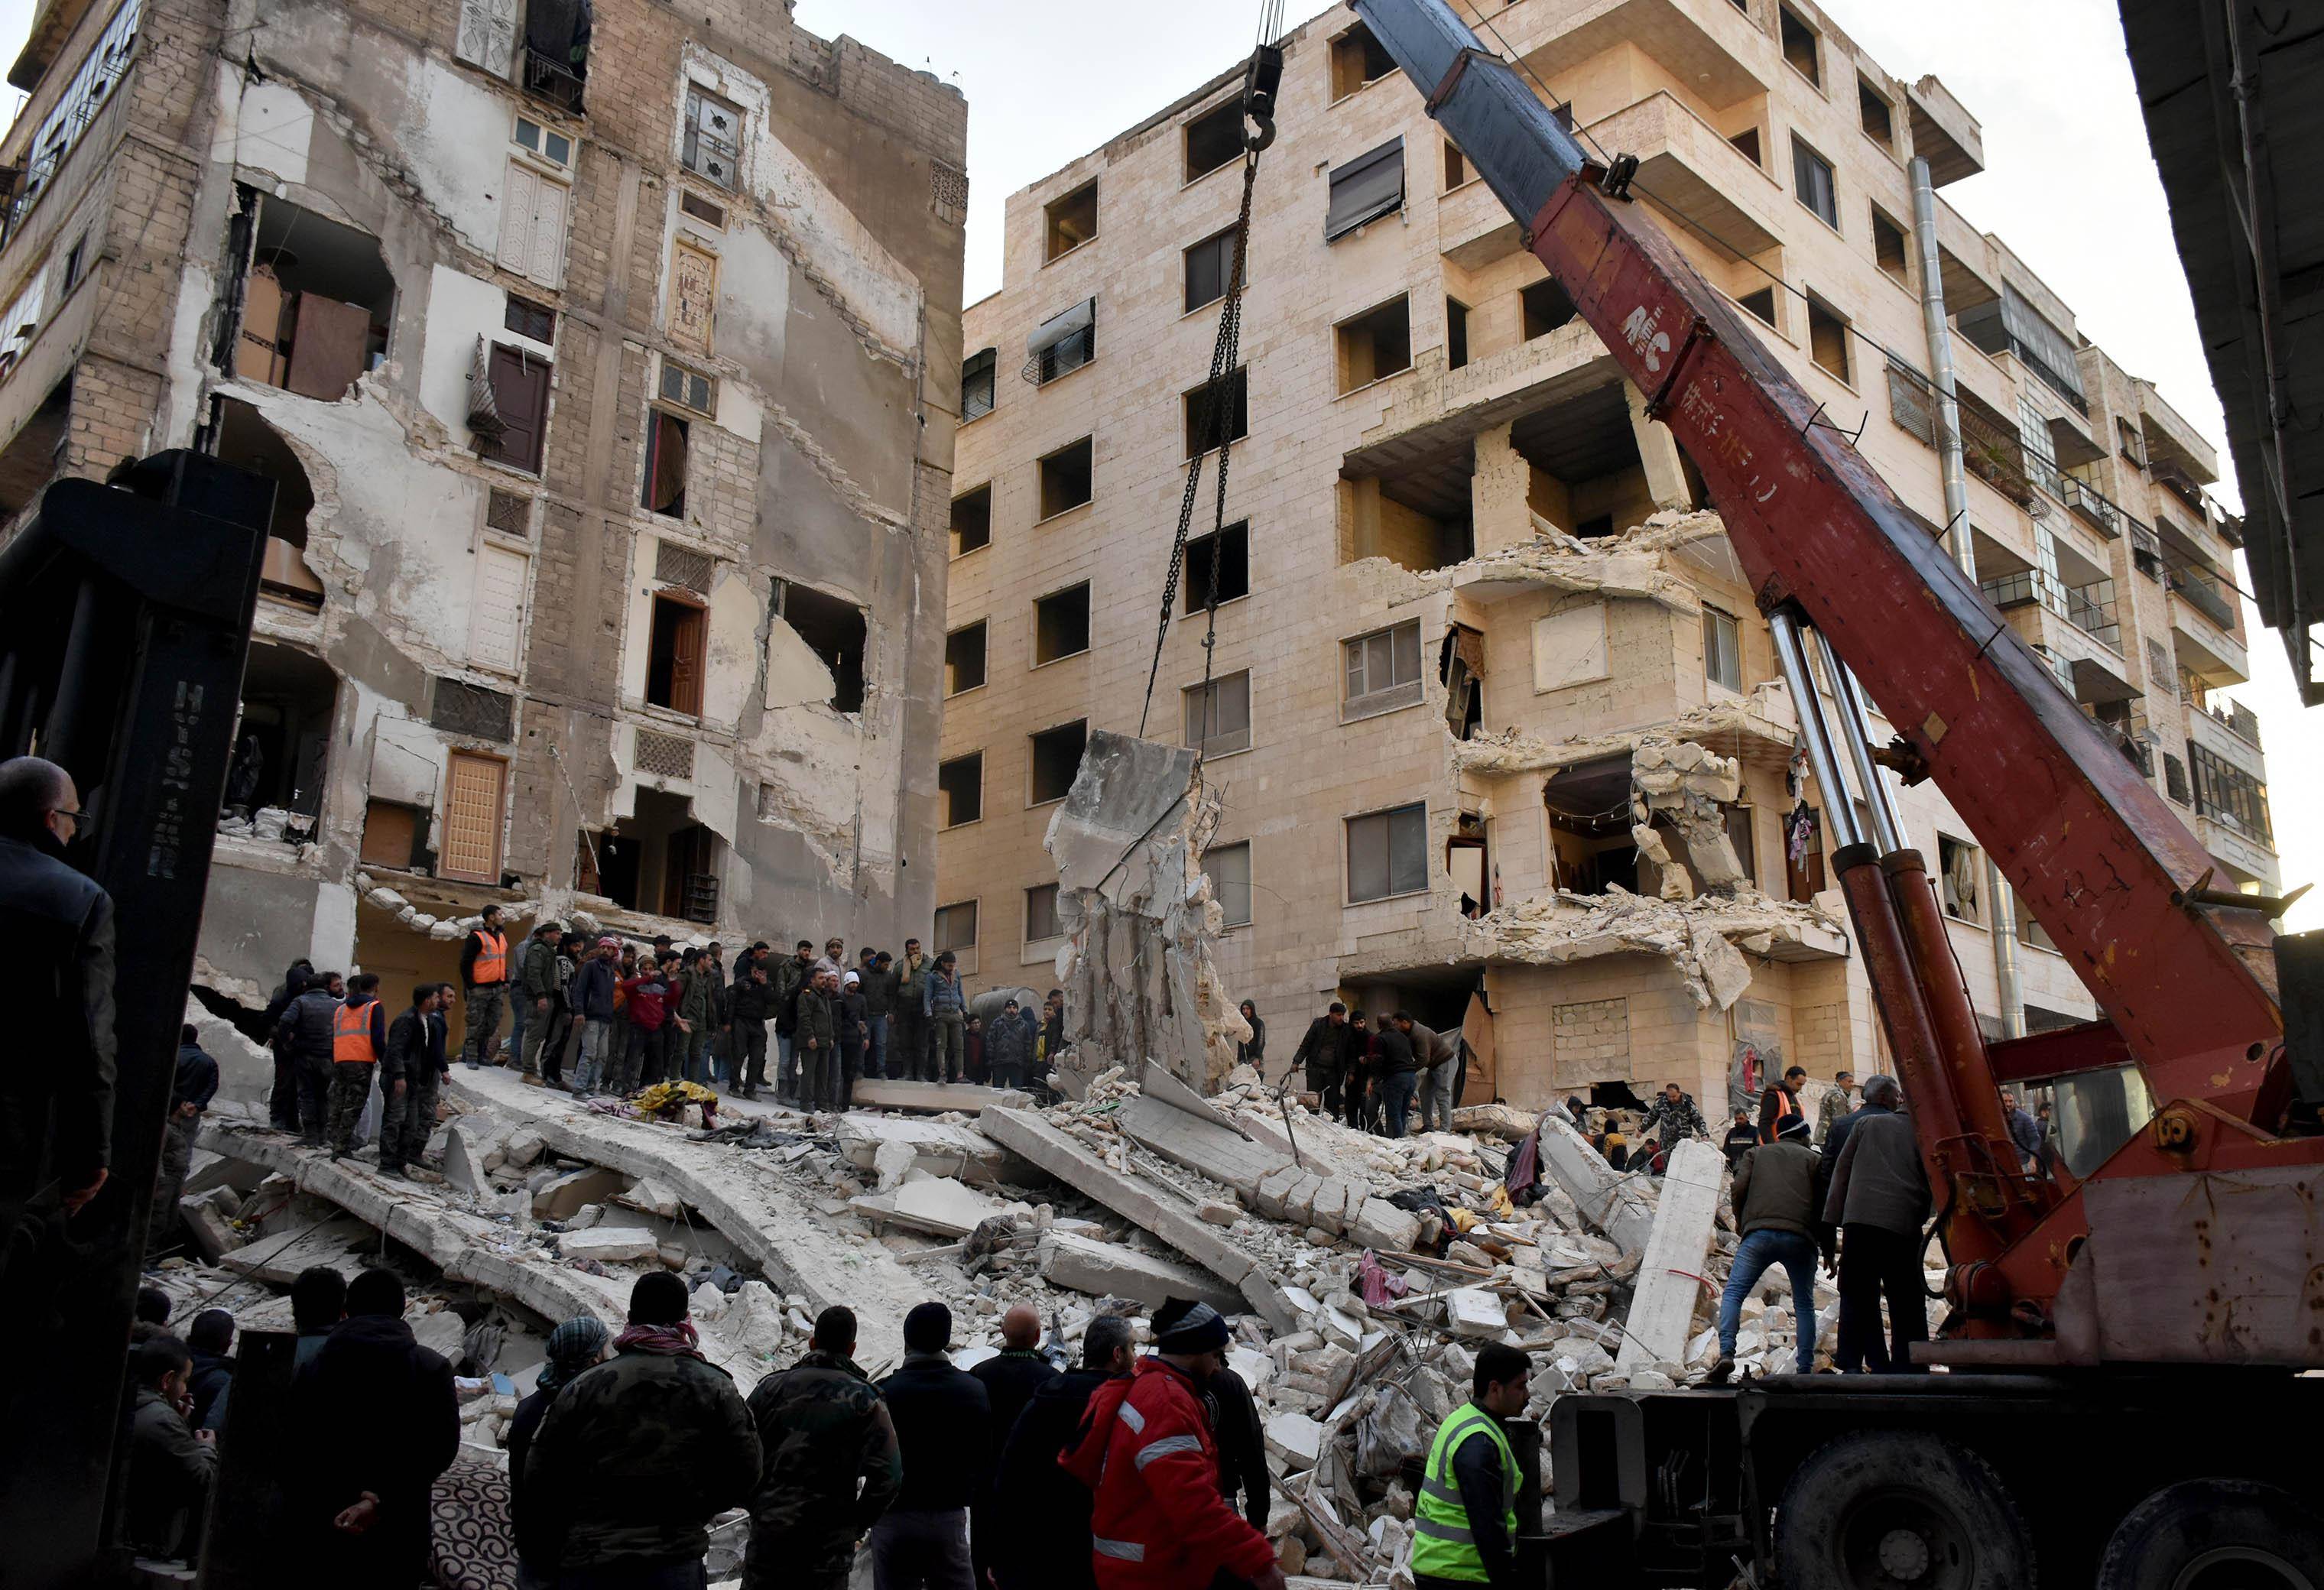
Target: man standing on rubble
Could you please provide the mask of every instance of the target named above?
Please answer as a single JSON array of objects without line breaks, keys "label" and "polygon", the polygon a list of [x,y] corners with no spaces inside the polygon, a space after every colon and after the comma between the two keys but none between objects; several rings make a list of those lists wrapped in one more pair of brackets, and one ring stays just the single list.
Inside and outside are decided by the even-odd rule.
[{"label": "man standing on rubble", "polygon": [[897,978],[890,1036],[890,1073],[912,1080],[928,1080],[927,1024],[923,1012],[924,985],[933,970],[918,938],[906,939],[903,958],[895,966]]},{"label": "man standing on rubble", "polygon": [[1259,1590],[1284,1590],[1285,1579],[1267,1535],[1233,1512],[1221,1491],[1218,1455],[1204,1396],[1208,1382],[1222,1366],[1231,1335],[1223,1317],[1207,1304],[1196,1303],[1177,1313],[1175,1300],[1156,1315],[1156,1353],[1139,1362],[1132,1378],[1104,1383],[1093,1394],[1077,1438],[1059,1464],[1092,1492],[1092,1567],[1100,1590],[1176,1590],[1207,1585],[1222,1571],[1246,1580]]},{"label": "man standing on rubble", "polygon": [[276,1039],[292,1057],[298,1096],[297,1117],[302,1146],[319,1147],[325,1144],[333,1062],[335,1018],[344,1001],[344,985],[339,973],[327,970],[314,974],[301,993],[284,1008],[277,1027]]},{"label": "man standing on rubble", "polygon": [[815,952],[811,941],[799,940],[793,956],[777,963],[770,974],[772,988],[778,1066],[777,1097],[787,1101],[796,1101],[799,1096],[797,1024],[801,996],[812,984]]},{"label": "man standing on rubble", "polygon": [[219,1075],[217,1062],[201,1048],[197,1029],[191,1023],[181,1024],[181,1042],[176,1056],[171,1110],[166,1124],[155,1193],[149,1219],[148,1252],[155,1255],[178,1227],[179,1199],[189,1170],[202,1117],[217,1092]]},{"label": "man standing on rubble", "polygon": [[1819,1221],[1814,1199],[1818,1154],[1809,1144],[1810,1128],[1803,1116],[1786,1119],[1775,1144],[1752,1147],[1732,1174],[1732,1204],[1740,1237],[1717,1315],[1720,1355],[1709,1372],[1708,1383],[1722,1383],[1731,1374],[1742,1306],[1769,1266],[1782,1264],[1792,1288],[1795,1321],[1795,1373],[1812,1374],[1818,1330],[1814,1298]]},{"label": "man standing on rubble", "polygon": [[1818,1147],[1829,1150],[1829,1142],[1833,1126],[1853,1108],[1850,1094],[1855,1081],[1852,1071],[1842,1070],[1835,1074],[1833,1086],[1823,1094],[1819,1106],[1815,1141]]},{"label": "man standing on rubble", "polygon": [[1336,1120],[1343,1113],[1342,1088],[1348,1043],[1347,1011],[1343,1003],[1333,1001],[1324,1015],[1313,1018],[1295,1052],[1292,1069],[1302,1072],[1310,1087],[1318,1091],[1323,1115]]},{"label": "man standing on rubble", "polygon": [[764,1082],[768,1017],[774,1013],[774,997],[765,958],[752,960],[746,978],[730,992],[729,1064],[735,1077],[735,1089],[744,1099],[755,1099]]},{"label": "man standing on rubble", "polygon": [[677,1030],[671,1039],[670,1070],[675,1079],[699,1084],[709,1083],[708,1050],[716,1027],[716,1002],[724,984],[707,953],[690,950],[681,953],[675,1019]]},{"label": "man standing on rubble", "polygon": [[817,967],[795,998],[793,1034],[793,1061],[790,1101],[810,1110],[827,1110],[835,1106],[837,1089],[837,1025],[834,1007],[835,974]]},{"label": "man standing on rubble", "polygon": [[752,1526],[742,1590],[845,1590],[858,1544],[899,1493],[903,1470],[894,1426],[881,1393],[853,1359],[858,1326],[851,1310],[832,1306],[816,1317],[808,1349],[793,1367],[764,1376],[747,1400],[763,1456],[761,1480],[751,1503]]},{"label": "man standing on rubble", "polygon": [[1022,1020],[1018,1002],[1012,998],[1006,1001],[1000,1016],[984,1036],[984,1062],[989,1073],[990,1085],[997,1089],[1020,1089],[1024,1082],[1032,1032]]},{"label": "man standing on rubble", "polygon": [[1416,1022],[1399,1011],[1395,1023],[1411,1043],[1416,1065],[1417,1102],[1422,1131],[1450,1130],[1458,1073],[1461,1039],[1457,1033],[1441,1033]]},{"label": "man standing on rubble", "polygon": [[524,1082],[542,1086],[541,1054],[553,1028],[552,1016],[562,993],[557,962],[562,925],[551,920],[539,924],[527,940],[519,962],[519,990],[514,1007],[519,1017],[512,1041],[520,1057]]},{"label": "man standing on rubble", "polygon": [[1074,1438],[1093,1393],[1109,1380],[1129,1378],[1138,1360],[1131,1323],[1121,1315],[1100,1315],[1084,1328],[1082,1366],[1044,1382],[1005,1438],[996,1483],[991,1564],[1001,1590],[1096,1590],[1092,1549],[1090,1493],[1059,1466],[1059,1455]]},{"label": "man standing on rubble", "polygon": [[279,1025],[289,1006],[305,991],[313,974],[311,961],[302,959],[293,961],[264,1009],[262,1020],[274,1062],[273,1082],[269,1099],[271,1124],[276,1128],[296,1131],[299,1126],[297,1062],[290,1045],[280,1034]]},{"label": "man standing on rubble", "polygon": [[678,1590],[703,1585],[709,1521],[722,1511],[747,1504],[759,1487],[762,1453],[752,1416],[726,1373],[708,1364],[700,1352],[685,1281],[666,1269],[642,1274],[631,1290],[626,1327],[613,1338],[614,1357],[582,1373],[549,1404],[525,1457],[526,1524],[520,1549],[529,1561],[555,1565],[559,1590]]},{"label": "man standing on rubble", "polygon": [[[1422,1062],[1415,1039],[1416,1025],[1406,1011],[1398,1010],[1382,1023],[1376,1036],[1378,1088],[1387,1119],[1386,1135],[1393,1140],[1406,1136]],[[1416,1030],[1433,1039],[1434,1033],[1421,1027]]]},{"label": "man standing on rubble", "polygon": [[1516,1490],[1519,1470],[1501,1424],[1522,1415],[1529,1397],[1528,1362],[1523,1351],[1496,1341],[1480,1348],[1472,1374],[1472,1397],[1447,1417],[1435,1435],[1414,1504],[1413,1544],[1409,1565],[1416,1590],[1460,1590],[1480,1584],[1497,1590],[1517,1590]]},{"label": "man standing on rubble", "polygon": [[375,1072],[387,1047],[387,1026],[383,1006],[377,997],[378,975],[365,972],[347,980],[346,1001],[334,1015],[328,1133],[331,1158],[352,1156],[360,1118],[368,1101]]},{"label": "man standing on rubble", "polygon": [[965,998],[959,982],[954,954],[949,949],[938,956],[934,970],[923,979],[921,1010],[928,1027],[931,1053],[927,1065],[929,1080],[955,1083],[963,1079],[964,1065],[964,1043]]},{"label": "man standing on rubble", "polygon": [[1639,1129],[1643,1135],[1661,1127],[1659,1140],[1665,1147],[1674,1148],[1678,1142],[1689,1137],[1710,1137],[1709,1125],[1690,1094],[1685,1093],[1678,1082],[1666,1083],[1662,1094],[1641,1120]]},{"label": "man standing on rubble", "polygon": [[604,1086],[609,1070],[619,1063],[613,1056],[615,997],[618,986],[619,942],[610,935],[597,939],[594,953],[575,970],[569,1000],[582,1026],[581,1045],[572,1089],[576,1098],[586,1098]]},{"label": "man standing on rubble", "polygon": [[993,1447],[989,1397],[982,1382],[953,1365],[947,1355],[952,1322],[949,1309],[933,1300],[909,1310],[902,1327],[906,1355],[902,1366],[879,1384],[894,1424],[905,1471],[895,1504],[872,1529],[875,1590],[973,1590],[969,1509],[985,1494]]},{"label": "man standing on rubble", "polygon": [[1808,1078],[1803,1067],[1794,1065],[1785,1071],[1780,1082],[1766,1089],[1762,1094],[1758,1124],[1761,1143],[1774,1143],[1784,1119],[1804,1114],[1797,1098]]},{"label": "man standing on rubble", "polygon": [[864,1030],[868,1046],[861,1074],[868,1078],[883,1079],[887,1073],[889,1025],[895,997],[895,979],[890,958],[867,946],[861,952],[858,979],[865,1014]]},{"label": "man standing on rubble", "polygon": [[466,1064],[473,1070],[488,1061],[497,1063],[497,1035],[509,979],[509,958],[501,905],[488,905],[481,912],[477,925],[465,937],[460,956],[460,973],[465,990],[466,1033],[463,1046]]},{"label": "man standing on rubble", "polygon": [[[430,1057],[429,1016],[439,1009],[445,998],[442,983],[423,983],[414,988],[412,1006],[396,1017],[388,1028],[380,1080],[384,1098],[378,1166],[384,1175],[403,1176],[410,1161],[420,1157],[435,1125],[441,1078]],[[548,1027],[545,1016],[537,1025],[537,1030]]]}]

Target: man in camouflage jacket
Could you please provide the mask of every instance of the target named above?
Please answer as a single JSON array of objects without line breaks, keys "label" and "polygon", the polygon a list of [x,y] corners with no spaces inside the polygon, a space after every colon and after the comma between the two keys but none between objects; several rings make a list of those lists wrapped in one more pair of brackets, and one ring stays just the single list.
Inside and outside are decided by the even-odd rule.
[{"label": "man in camouflage jacket", "polygon": [[1646,1114],[1638,1129],[1642,1135],[1660,1129],[1660,1143],[1674,1149],[1679,1141],[1688,1136],[1710,1138],[1708,1123],[1690,1094],[1686,1094],[1678,1083],[1666,1084],[1663,1095]]},{"label": "man in camouflage jacket", "polygon": [[758,1486],[761,1447],[748,1411],[728,1375],[702,1358],[696,1345],[685,1282],[669,1270],[656,1270],[641,1276],[631,1294],[628,1327],[614,1338],[615,1357],[577,1376],[550,1402],[526,1455],[522,1553],[564,1576],[591,1576],[593,1582],[647,1582],[657,1570],[699,1566],[708,1548],[707,1524],[718,1512],[745,1504]]},{"label": "man in camouflage jacket", "polygon": [[747,1402],[765,1457],[761,1484],[750,1504],[752,1526],[742,1590],[845,1590],[857,1543],[893,1502],[901,1485],[902,1464],[893,1426],[880,1392],[852,1360],[857,1324],[852,1310],[834,1306],[818,1316],[808,1352],[794,1366],[762,1378]]}]

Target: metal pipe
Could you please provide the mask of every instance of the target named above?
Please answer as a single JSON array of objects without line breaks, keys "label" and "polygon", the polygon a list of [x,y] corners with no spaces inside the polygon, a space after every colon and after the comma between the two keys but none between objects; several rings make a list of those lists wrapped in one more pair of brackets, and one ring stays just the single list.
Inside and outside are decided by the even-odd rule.
[{"label": "metal pipe", "polygon": [[1824,798],[1824,818],[1834,849],[1864,842],[1849,788],[1842,780],[1818,695],[1800,638],[1797,620],[1788,611],[1779,609],[1767,616],[1780,666],[1794,700],[1811,770]]},{"label": "metal pipe", "polygon": [[[1926,159],[1915,153],[1909,163],[1921,281],[1921,300],[1932,381],[1939,398],[1939,421],[1936,438],[1943,489],[1947,552],[1973,583],[1977,580],[1976,556],[1969,510],[1955,370],[1949,320],[1945,307],[1932,179]],[[2000,1018],[2006,1036],[2024,1036],[2026,1027],[2017,957],[2015,892],[1994,861],[1988,847],[1985,859],[1986,892],[1991,907],[1989,926]]]},{"label": "metal pipe", "polygon": [[1857,779],[1866,793],[1879,854],[1886,855],[1905,848],[1903,821],[1893,791],[1886,780],[1883,769],[1871,758],[1869,740],[1871,727],[1865,700],[1851,671],[1817,630],[1816,637],[1834,681],[1840,711],[1844,720],[1843,742]]}]

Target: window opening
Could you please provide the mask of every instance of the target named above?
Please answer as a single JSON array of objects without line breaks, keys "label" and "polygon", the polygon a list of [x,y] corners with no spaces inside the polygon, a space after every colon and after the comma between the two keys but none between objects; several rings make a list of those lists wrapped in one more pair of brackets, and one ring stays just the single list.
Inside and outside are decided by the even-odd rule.
[{"label": "window opening", "polygon": [[1345,820],[1348,903],[1356,904],[1420,892],[1427,887],[1425,806],[1416,804]]},{"label": "window opening", "polygon": [[1024,941],[1029,944],[1063,936],[1064,931],[1058,910],[1058,885],[1051,883],[1028,887],[1025,892]]},{"label": "window opening", "polygon": [[790,581],[778,579],[774,587],[775,611],[830,670],[835,688],[827,704],[839,712],[856,712],[862,709],[865,694],[865,656],[868,625],[864,610],[851,601]]},{"label": "window opening", "polygon": [[1040,598],[1036,601],[1036,637],[1034,663],[1037,666],[1088,650],[1090,641],[1090,587],[1087,582]]},{"label": "window opening", "polygon": [[1185,129],[1185,180],[1190,182],[1238,160],[1242,154],[1244,129],[1240,95],[1194,119]]},{"label": "window opening", "polygon": [[1052,261],[1098,235],[1098,185],[1094,180],[1049,203],[1045,208],[1046,261]]},{"label": "window opening", "polygon": [[1202,860],[1204,871],[1211,880],[1213,896],[1221,905],[1222,927],[1248,926],[1252,920],[1252,893],[1250,845],[1245,841],[1213,847],[1204,852]]},{"label": "window opening", "polygon": [[1093,496],[1093,440],[1086,437],[1041,459],[1039,465],[1040,496],[1040,518],[1047,519],[1089,502]]},{"label": "window opening", "polygon": [[1324,231],[1325,242],[1331,242],[1380,216],[1401,209],[1404,200],[1403,147],[1400,136],[1379,146],[1333,170],[1329,178],[1329,198]]},{"label": "window opening", "polygon": [[649,638],[649,653],[645,698],[649,704],[687,714],[697,714],[701,712],[706,611],[697,602],[659,593],[652,598]]},{"label": "window opening", "polygon": [[649,410],[648,439],[643,471],[641,505],[652,513],[680,518],[685,515],[689,428],[686,419],[658,409]]},{"label": "window opening", "polygon": [[1035,805],[1063,799],[1069,791],[1078,770],[1086,744],[1086,721],[1078,721],[1030,735],[1029,803]]},{"label": "window opening", "polygon": [[1232,271],[1234,232],[1231,227],[1187,247],[1184,252],[1184,281],[1183,309],[1189,313],[1225,296]]},{"label": "window opening", "polygon": [[981,821],[982,804],[982,755],[980,750],[939,763],[938,773],[938,792],[942,805],[940,826],[946,829]]},{"label": "window opening", "polygon": [[1340,391],[1345,393],[1411,367],[1411,342],[1408,297],[1401,297],[1342,324],[1335,328]]},{"label": "window opening", "polygon": [[964,421],[979,418],[991,411],[995,404],[997,349],[987,348],[973,354],[964,362],[962,378],[962,410]]},{"label": "window opening", "polygon": [[945,648],[945,695],[951,696],[982,686],[987,679],[988,622],[981,621],[948,632]]},{"label": "window opening", "polygon": [[987,546],[991,540],[991,488],[988,483],[952,501],[950,518],[951,554],[955,557]]},{"label": "window opening", "polygon": [[727,190],[735,188],[741,138],[741,113],[733,106],[690,84],[687,95],[681,158],[682,167]]},{"label": "window opening", "polygon": [[1249,749],[1251,744],[1250,712],[1250,674],[1247,670],[1184,690],[1185,745],[1198,749],[1204,757],[1222,756]]},{"label": "window opening", "polygon": [[1248,433],[1248,367],[1238,368],[1214,384],[1207,381],[1182,395],[1187,457],[1211,451],[1217,444],[1219,405],[1224,405],[1227,442],[1242,439]]},{"label": "window opening", "polygon": [[1416,703],[1421,698],[1419,624],[1415,620],[1343,642],[1344,673],[1343,719],[1352,719]]},{"label": "window opening", "polygon": [[[1185,545],[1183,581],[1183,611],[1189,615],[1207,609],[1214,601],[1221,605],[1247,596],[1250,593],[1248,521],[1239,521],[1214,532],[1190,538]],[[1214,564],[1216,585],[1213,587]]]},{"label": "window opening", "polygon": [[1528,341],[1545,335],[1571,323],[1578,314],[1578,309],[1568,293],[1553,276],[1526,286],[1520,293],[1524,338]]}]

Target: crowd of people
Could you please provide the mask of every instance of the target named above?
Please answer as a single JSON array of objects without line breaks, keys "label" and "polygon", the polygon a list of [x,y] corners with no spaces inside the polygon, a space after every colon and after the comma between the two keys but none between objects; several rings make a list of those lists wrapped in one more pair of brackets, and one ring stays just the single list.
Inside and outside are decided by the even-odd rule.
[{"label": "crowd of people", "polygon": [[[637,1279],[620,1329],[585,1315],[561,1323],[509,1425],[508,1531],[522,1590],[701,1590],[712,1521],[733,1508],[750,1512],[745,1590],[842,1590],[867,1542],[876,1590],[1158,1590],[1214,1585],[1280,1590],[1285,1582],[1265,1528],[1271,1496],[1260,1420],[1250,1388],[1227,1365],[1228,1323],[1208,1304],[1172,1300],[1151,1316],[1152,1353],[1140,1357],[1131,1319],[1105,1313],[1086,1324],[1074,1365],[1028,1305],[1003,1314],[1003,1350],[964,1371],[953,1364],[951,1311],[931,1300],[905,1315],[902,1364],[876,1383],[856,1361],[858,1319],[844,1306],[822,1310],[805,1354],[744,1392],[702,1356],[683,1278],[661,1270]],[[301,1460],[287,1475],[281,1549],[321,1583],[401,1590],[429,1576],[434,1484],[457,1453],[459,1391],[447,1360],[415,1341],[392,1271],[302,1273],[290,1291],[297,1334],[288,1419]],[[234,1390],[233,1319],[217,1310],[196,1314],[184,1338],[169,1333],[167,1295],[145,1291],[130,1362],[134,1397],[124,1541],[144,1557],[194,1559]],[[1445,1475],[1443,1539],[1469,1533],[1458,1508],[1489,1497],[1495,1521],[1515,1470],[1496,1426],[1478,1448],[1476,1411],[1512,1418],[1526,1403],[1525,1356],[1494,1345],[1479,1355],[1480,1401],[1454,1417],[1438,1443]],[[1512,1565],[1513,1535],[1480,1543]]]},{"label": "crowd of people", "polygon": [[[461,945],[459,983],[420,982],[392,1020],[376,975],[318,970],[303,959],[289,968],[263,1019],[273,1040],[272,1122],[343,1156],[367,1133],[365,1106],[378,1104],[382,1168],[397,1172],[417,1156],[452,1064],[516,1066],[527,1082],[587,1097],[628,1097],[664,1082],[686,1081],[753,1100],[770,1088],[777,1100],[803,1109],[849,1109],[858,1079],[988,1082],[998,1087],[1037,1088],[1047,1057],[1065,1043],[1063,991],[1052,989],[1039,1007],[1009,997],[988,1023],[970,1008],[952,951],[927,956],[918,939],[906,939],[901,957],[866,946],[849,958],[844,940],[799,941],[788,956],[756,942],[728,963],[721,943],[679,947],[666,934],[647,944],[580,934],[545,921],[512,948],[500,906],[487,906]],[[456,1052],[449,1045],[447,1016],[456,999],[467,1025]],[[504,1009],[512,1018],[505,1049],[498,1034]]]},{"label": "crowd of people", "polygon": [[[1401,1008],[1376,1021],[1333,1000],[1324,1015],[1313,1018],[1295,1052],[1291,1067],[1320,1098],[1323,1114],[1379,1135],[1402,1138],[1416,1120],[1420,1131],[1449,1130],[1463,1068],[1465,1047],[1460,1032],[1433,1030]],[[1264,1027],[1259,1026],[1257,1045],[1246,1044],[1247,1058],[1256,1062],[1263,1054]],[[1257,1021],[1248,1000],[1241,1006],[1247,1020]]]}]

